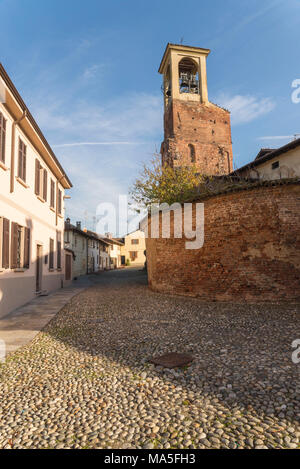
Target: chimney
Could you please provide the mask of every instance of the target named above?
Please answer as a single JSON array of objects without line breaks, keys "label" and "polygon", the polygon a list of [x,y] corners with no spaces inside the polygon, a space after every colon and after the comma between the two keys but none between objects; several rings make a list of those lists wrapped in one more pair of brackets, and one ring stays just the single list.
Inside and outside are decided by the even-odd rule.
[{"label": "chimney", "polygon": [[81,230],[81,223],[82,222],[78,221],[76,223],[76,228],[80,230]]},{"label": "chimney", "polygon": [[70,226],[70,222],[71,223],[69,216],[66,220],[66,225],[69,226]]},{"label": "chimney", "polygon": [[112,239],[112,233],[105,233],[106,238],[111,239]]}]

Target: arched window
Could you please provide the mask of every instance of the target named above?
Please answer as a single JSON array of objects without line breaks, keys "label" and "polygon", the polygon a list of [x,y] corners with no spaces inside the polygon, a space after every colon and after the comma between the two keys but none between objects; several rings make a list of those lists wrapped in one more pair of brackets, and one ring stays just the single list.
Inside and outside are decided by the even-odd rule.
[{"label": "arched window", "polygon": [[194,145],[190,144],[188,145],[189,151],[189,155],[191,163],[195,163],[196,161],[195,149]]},{"label": "arched window", "polygon": [[180,93],[188,93],[199,94],[199,77],[197,64],[193,60],[189,58],[183,58],[179,63],[179,79]]}]

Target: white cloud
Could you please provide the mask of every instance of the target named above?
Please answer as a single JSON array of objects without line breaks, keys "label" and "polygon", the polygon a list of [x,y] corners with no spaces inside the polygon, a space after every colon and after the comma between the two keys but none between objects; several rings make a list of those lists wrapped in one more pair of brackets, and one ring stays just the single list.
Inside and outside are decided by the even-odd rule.
[{"label": "white cloud", "polygon": [[[78,101],[73,104],[71,108],[64,103],[59,101],[48,106],[44,101],[42,107],[36,107],[34,113],[42,129],[54,131],[61,138],[68,139],[72,138],[76,141],[70,143],[83,142],[98,142],[99,134],[104,142],[132,142],[132,137],[134,142],[139,138],[146,139],[160,133],[162,126],[162,105],[160,97],[142,93],[143,94],[134,94],[116,99],[107,104],[101,106],[92,104],[83,100]],[[54,145],[66,144],[70,142],[58,142],[52,141]]]},{"label": "white cloud", "polygon": [[84,70],[83,77],[86,79],[94,78],[96,75],[99,69],[99,67],[98,65],[95,65],[91,66]]},{"label": "white cloud", "polygon": [[276,105],[274,101],[270,98],[259,98],[255,96],[247,95],[237,95],[231,96],[227,94],[223,93],[218,96],[215,101],[219,105],[227,109],[231,112],[231,119],[233,125],[238,125],[248,123],[270,112],[274,109]]}]

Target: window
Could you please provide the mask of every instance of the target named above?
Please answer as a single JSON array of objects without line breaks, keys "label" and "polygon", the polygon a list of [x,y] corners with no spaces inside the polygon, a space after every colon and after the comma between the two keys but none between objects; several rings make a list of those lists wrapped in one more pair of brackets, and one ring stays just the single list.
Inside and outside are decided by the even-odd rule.
[{"label": "window", "polygon": [[47,170],[42,168],[42,167],[38,159],[36,159],[35,164],[35,194],[40,197],[45,201],[47,201],[47,187],[48,181]]},{"label": "window", "polygon": [[131,261],[135,261],[137,257],[138,253],[136,251],[132,251],[128,254],[130,254],[130,257]]},{"label": "window", "polygon": [[272,170],[274,170],[278,168],[279,168],[279,161],[272,163]]},{"label": "window", "polygon": [[61,215],[62,213],[62,194],[61,190],[58,190],[58,214]]},{"label": "window", "polygon": [[1,112],[0,114],[0,162],[5,163],[5,148],[6,130],[6,121],[3,116]]},{"label": "window", "polygon": [[49,251],[49,270],[53,270],[54,268],[54,240],[50,238]]},{"label": "window", "polygon": [[139,243],[139,239],[132,239],[131,242],[132,245],[138,245]]},{"label": "window", "polygon": [[191,163],[195,163],[196,161],[195,153],[195,149],[194,145],[190,144],[188,145],[189,151],[189,156]]},{"label": "window", "polygon": [[24,268],[28,269],[30,264],[30,229],[26,227],[21,226],[16,223],[12,223],[11,232],[11,268],[13,269]]},{"label": "window", "polygon": [[57,232],[57,269],[61,269],[61,233],[59,232]]},{"label": "window", "polygon": [[55,183],[51,178],[50,193],[50,207],[54,209],[55,207]]},{"label": "window", "polygon": [[18,168],[18,177],[25,182],[26,182],[26,158],[27,148],[23,141],[20,138],[19,140],[19,149]]},{"label": "window", "polygon": [[199,80],[198,67],[196,63],[190,58],[187,57],[182,59],[179,63],[179,83],[180,93],[186,93],[199,94]]}]

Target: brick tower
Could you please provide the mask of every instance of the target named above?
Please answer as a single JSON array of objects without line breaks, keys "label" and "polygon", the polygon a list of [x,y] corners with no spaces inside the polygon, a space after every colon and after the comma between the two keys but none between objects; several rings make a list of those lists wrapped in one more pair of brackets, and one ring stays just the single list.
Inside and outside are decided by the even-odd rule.
[{"label": "brick tower", "polygon": [[232,172],[232,149],[230,116],[229,112],[209,102],[207,90],[206,59],[210,50],[180,45],[168,44],[158,72],[163,75],[164,109],[164,140],[161,147],[162,163],[166,163],[175,167],[195,164],[201,173],[209,175],[223,175]]}]

